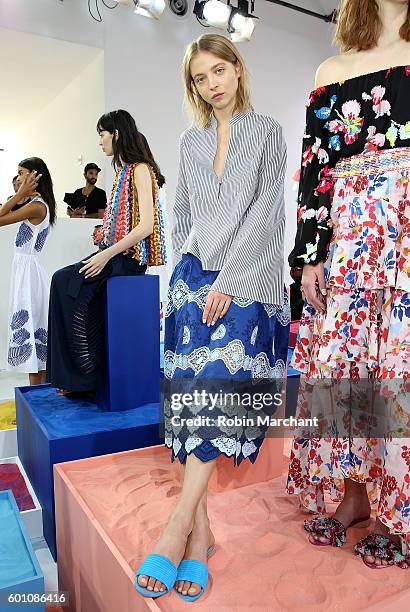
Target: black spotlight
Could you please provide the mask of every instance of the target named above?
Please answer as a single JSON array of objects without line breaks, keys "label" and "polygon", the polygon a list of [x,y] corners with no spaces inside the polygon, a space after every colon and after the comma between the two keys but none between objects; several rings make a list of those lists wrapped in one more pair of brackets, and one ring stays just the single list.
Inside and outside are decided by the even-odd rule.
[{"label": "black spotlight", "polygon": [[180,16],[184,16],[187,14],[188,8],[188,0],[169,0],[169,5],[171,10],[175,15]]}]

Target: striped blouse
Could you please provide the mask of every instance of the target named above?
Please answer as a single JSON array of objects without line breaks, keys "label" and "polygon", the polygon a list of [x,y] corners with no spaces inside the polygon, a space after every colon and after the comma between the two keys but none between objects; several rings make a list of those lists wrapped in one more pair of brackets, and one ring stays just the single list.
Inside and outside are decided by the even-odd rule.
[{"label": "striped blouse", "polygon": [[235,114],[230,123],[231,129],[230,140],[223,177],[220,181],[213,168],[217,145],[217,123],[214,116],[209,127],[202,129],[194,125],[182,134],[180,144],[180,165],[174,212],[174,223],[172,234],[174,256],[177,260],[181,254],[190,253],[199,258],[205,270],[221,271],[211,289],[233,296],[271,304],[282,304],[284,287],[283,274],[285,213],[284,200],[284,178],[286,167],[286,149],[281,126],[272,118],[250,111]]}]

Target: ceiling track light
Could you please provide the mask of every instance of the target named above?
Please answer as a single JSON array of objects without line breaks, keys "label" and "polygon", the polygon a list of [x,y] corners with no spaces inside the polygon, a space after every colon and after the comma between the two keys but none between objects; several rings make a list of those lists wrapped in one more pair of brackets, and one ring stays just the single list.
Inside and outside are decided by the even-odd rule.
[{"label": "ceiling track light", "polygon": [[227,30],[231,38],[235,42],[239,42],[249,40],[253,32],[255,25],[255,19],[259,18],[253,15],[254,7],[254,0],[237,0],[236,6],[231,5],[231,0],[227,0],[226,3],[220,0],[195,0],[193,12],[200,24],[206,27],[212,27]]},{"label": "ceiling track light", "polygon": [[159,19],[165,9],[166,4],[164,0],[134,0],[135,9],[134,13],[148,18],[155,19]]},{"label": "ceiling track light", "polygon": [[[108,3],[107,0],[88,0],[88,9],[91,16],[94,20],[100,23],[103,21],[101,9],[103,7],[113,10],[120,5],[134,7],[134,13],[150,18],[158,19],[165,10],[166,4],[165,0],[109,0],[113,3]],[[185,0],[179,0],[182,2]]]},{"label": "ceiling track light", "polygon": [[[200,24],[205,27],[216,27],[227,31],[234,42],[250,40],[255,26],[255,20],[259,18],[254,15],[254,0],[195,0],[193,12]],[[151,18],[159,19],[165,9],[167,2],[172,13],[179,17],[185,16],[188,10],[188,0],[87,0],[89,13],[94,20],[101,23],[103,21],[101,11],[103,7],[113,10],[120,5],[133,7],[136,14]],[[283,0],[267,0],[268,2],[279,5],[328,22],[336,22],[338,12],[335,8],[329,15],[320,14]],[[237,3],[233,6],[231,2]]]}]

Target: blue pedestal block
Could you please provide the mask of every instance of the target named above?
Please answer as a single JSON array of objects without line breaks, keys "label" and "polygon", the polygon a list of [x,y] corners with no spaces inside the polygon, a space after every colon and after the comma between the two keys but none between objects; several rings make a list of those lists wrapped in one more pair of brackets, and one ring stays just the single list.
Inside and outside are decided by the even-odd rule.
[{"label": "blue pedestal block", "polygon": [[146,404],[130,410],[106,412],[101,411],[95,403],[82,399],[71,399],[57,395],[56,390],[48,385],[42,385],[35,387],[16,388],[16,406],[18,454],[38,498],[43,511],[43,524],[44,536],[55,559],[56,558],[53,474],[53,464],[155,445],[163,443],[160,431],[160,407],[158,403]]},{"label": "blue pedestal block", "polygon": [[145,276],[115,277],[108,279],[105,289],[106,327],[106,371],[103,384],[97,395],[97,403],[100,409],[114,411],[131,409],[144,404],[159,402],[160,333],[159,276]]},{"label": "blue pedestal block", "polygon": [[2,612],[17,610],[24,612],[45,612],[45,603],[35,603],[41,601],[41,594],[44,598],[44,578],[32,547],[13,495],[11,491],[0,491],[0,608]]},{"label": "blue pedestal block", "polygon": [[[296,370],[290,366],[288,366],[287,373],[286,396],[286,411],[285,415],[287,418],[296,414],[297,401],[300,379],[300,372]],[[288,363],[293,355],[293,349],[288,348]]]}]

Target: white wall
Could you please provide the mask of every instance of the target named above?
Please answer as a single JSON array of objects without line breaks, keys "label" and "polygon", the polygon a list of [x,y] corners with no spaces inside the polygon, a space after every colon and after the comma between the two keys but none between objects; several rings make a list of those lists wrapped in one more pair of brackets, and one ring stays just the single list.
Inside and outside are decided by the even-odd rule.
[{"label": "white wall", "polygon": [[[53,180],[58,212],[59,216],[66,216],[66,206],[63,202],[64,193],[73,191],[84,184],[83,170],[86,163],[93,162],[104,165],[105,159],[98,144],[99,140],[95,127],[98,118],[104,110],[104,55],[102,50],[95,59],[78,73],[55,98],[35,113],[31,113],[29,106],[20,123],[14,125],[13,139],[7,148],[6,154],[2,154],[0,173],[1,181],[0,189],[2,200],[12,193],[11,179],[16,173],[18,162],[27,157],[36,156],[44,159],[50,171]],[[105,180],[103,171],[99,178],[99,184],[104,187]]]},{"label": "white wall", "polygon": [[[155,154],[168,181],[168,205],[172,204],[177,172],[178,138],[187,124],[182,107],[182,90],[180,76],[180,65],[185,46],[191,39],[211,30],[200,27],[191,12],[183,18],[176,18],[168,9],[158,22],[133,15],[131,8],[120,6],[114,11],[103,9],[104,22],[98,25],[89,17],[86,0],[35,0],[0,0],[0,26],[12,28],[103,48],[105,52],[105,110],[122,107],[133,113],[140,128],[146,133]],[[316,67],[326,57],[336,52],[330,45],[332,26],[316,19],[258,0],[255,12],[260,18],[250,43],[241,43],[240,48],[248,63],[253,80],[254,104],[256,110],[273,115],[282,123],[288,144],[289,162],[287,189],[288,222],[286,236],[287,250],[291,249],[295,228],[295,208],[290,179],[299,163],[307,93],[312,89]],[[108,170],[106,178],[109,184],[111,175]],[[94,130],[95,119],[88,129]]]},{"label": "white wall", "polygon": [[[66,206],[63,202],[64,193],[84,185],[83,169],[86,163],[91,162],[103,164],[105,159],[98,144],[99,138],[96,129],[97,118],[104,112],[104,86],[103,81],[104,55],[102,51],[99,56],[78,75],[37,117],[33,118],[24,135],[27,139],[26,148],[32,151],[36,150],[38,155],[47,159],[55,187],[55,193],[59,214],[65,215]],[[99,178],[100,187],[104,181],[104,172]]]}]

